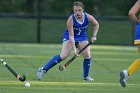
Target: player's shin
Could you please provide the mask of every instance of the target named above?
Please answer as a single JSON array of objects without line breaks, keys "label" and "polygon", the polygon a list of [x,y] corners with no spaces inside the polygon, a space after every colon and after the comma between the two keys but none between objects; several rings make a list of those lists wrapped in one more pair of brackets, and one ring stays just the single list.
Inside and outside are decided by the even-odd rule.
[{"label": "player's shin", "polygon": [[91,58],[89,59],[84,59],[83,66],[83,76],[84,78],[89,77],[90,67],[92,62]]},{"label": "player's shin", "polygon": [[61,59],[60,55],[58,55],[54,56],[44,67],[43,70],[47,71],[46,72],[50,69],[61,61],[63,60]]}]

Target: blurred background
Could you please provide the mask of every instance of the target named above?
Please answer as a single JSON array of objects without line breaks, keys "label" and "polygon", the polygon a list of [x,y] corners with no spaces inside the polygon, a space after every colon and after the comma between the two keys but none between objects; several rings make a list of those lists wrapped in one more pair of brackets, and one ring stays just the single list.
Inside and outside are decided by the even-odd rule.
[{"label": "blurred background", "polygon": [[[73,13],[72,8],[73,1],[77,1],[75,0],[1,0],[0,7],[0,42],[29,43],[45,43],[49,44],[56,43],[62,43],[62,39],[63,33],[66,28],[66,22],[68,17]],[[128,13],[130,9],[134,4],[137,0],[78,0],[83,2],[85,6],[85,11],[90,14],[94,16],[96,18],[100,25],[100,27],[98,35],[96,44],[103,45],[133,45],[133,36],[135,28],[135,24],[133,24],[130,20],[128,16]],[[88,32],[89,40],[90,38],[94,28],[90,24],[87,31]]]}]

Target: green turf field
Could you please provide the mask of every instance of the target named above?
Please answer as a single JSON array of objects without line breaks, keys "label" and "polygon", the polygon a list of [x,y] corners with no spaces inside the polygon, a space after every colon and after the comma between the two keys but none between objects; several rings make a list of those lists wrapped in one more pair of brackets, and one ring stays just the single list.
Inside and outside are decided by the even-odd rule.
[{"label": "green turf field", "polygon": [[[0,93],[139,93],[140,87],[140,76],[139,72],[132,75],[129,79],[129,80],[128,84],[126,88],[121,87],[119,83],[119,72],[124,69],[128,67],[131,63],[134,60],[139,57],[136,47],[130,46],[106,46],[100,45],[91,46],[91,52],[93,60],[93,63],[91,69],[91,75],[95,80],[96,81],[92,83],[90,82],[84,82],[82,79],[82,63],[83,59],[82,56],[79,57],[75,60],[73,62],[65,71],[61,72],[58,69],[58,65],[56,66],[47,73],[41,82],[37,80],[36,73],[38,69],[38,67],[45,65],[45,64],[53,55],[58,54],[59,54],[61,49],[61,45],[39,44],[12,44],[0,43],[0,57],[2,57],[7,63],[10,66],[17,72],[22,75],[24,73],[27,77],[27,81],[31,83],[31,87],[24,87],[24,82],[17,81],[11,73],[1,64],[0,65]],[[68,57],[65,61],[61,62],[61,64],[63,64],[71,57]]]}]

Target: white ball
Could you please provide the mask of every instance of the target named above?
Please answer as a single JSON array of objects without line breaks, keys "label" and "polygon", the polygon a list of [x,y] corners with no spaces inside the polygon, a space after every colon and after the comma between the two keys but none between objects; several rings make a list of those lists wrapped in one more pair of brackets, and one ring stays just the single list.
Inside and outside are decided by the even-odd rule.
[{"label": "white ball", "polygon": [[28,82],[26,82],[25,85],[25,87],[30,87],[30,83]]}]

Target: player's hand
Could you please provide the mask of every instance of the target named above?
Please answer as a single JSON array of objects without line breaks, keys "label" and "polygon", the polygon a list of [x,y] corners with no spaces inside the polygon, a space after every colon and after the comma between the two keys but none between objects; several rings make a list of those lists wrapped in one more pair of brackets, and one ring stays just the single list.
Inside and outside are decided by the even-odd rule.
[{"label": "player's hand", "polygon": [[77,51],[75,47],[74,51],[73,51],[75,56],[79,56],[79,53],[78,55]]},{"label": "player's hand", "polygon": [[93,43],[97,40],[96,36],[93,36],[91,39],[92,44]]},{"label": "player's hand", "polygon": [[78,56],[77,50],[75,46],[73,48],[73,52],[75,56]]},{"label": "player's hand", "polygon": [[76,56],[78,56],[80,55],[76,52],[74,52],[75,57]]}]

